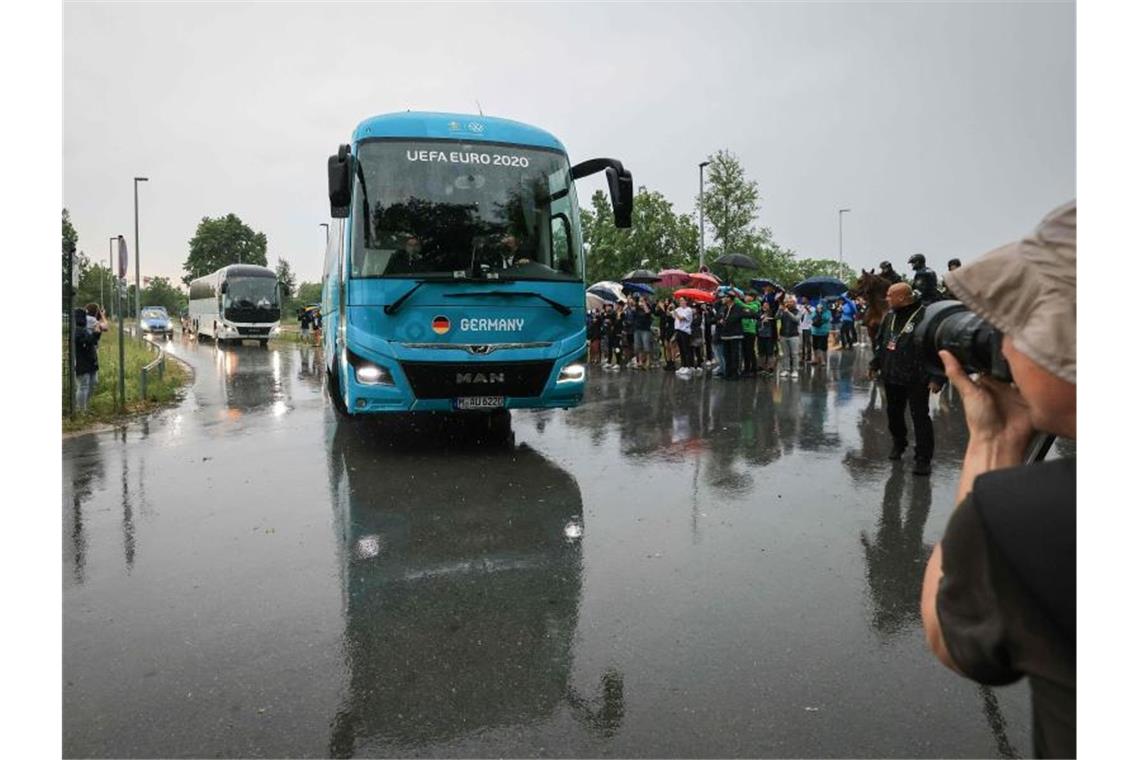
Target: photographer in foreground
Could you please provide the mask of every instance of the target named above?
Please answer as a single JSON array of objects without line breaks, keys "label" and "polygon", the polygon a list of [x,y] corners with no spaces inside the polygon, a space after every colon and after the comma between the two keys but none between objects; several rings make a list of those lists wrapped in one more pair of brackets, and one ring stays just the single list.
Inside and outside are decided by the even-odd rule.
[{"label": "photographer in foreground", "polygon": [[1037,756],[1075,757],[1076,744],[1076,461],[1066,459],[1023,464],[1034,430],[1076,439],[1076,206],[1074,201],[1051,212],[1029,238],[1003,247],[947,275],[947,284],[971,311],[1001,333],[1000,351],[1015,385],[1000,382],[1001,370],[972,381],[959,359],[972,356],[962,340],[936,340],[939,347],[953,347],[939,352],[947,374],[962,399],[970,434],[957,493],[958,505],[927,566],[922,595],[922,614],[928,642],[943,664],[983,684],[1005,685],[1028,675],[1032,693],[1034,751]]}]

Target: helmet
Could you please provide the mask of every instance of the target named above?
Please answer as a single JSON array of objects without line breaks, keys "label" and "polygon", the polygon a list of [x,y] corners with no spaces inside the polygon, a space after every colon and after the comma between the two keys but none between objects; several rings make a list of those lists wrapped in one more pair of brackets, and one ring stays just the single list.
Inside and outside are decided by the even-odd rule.
[{"label": "helmet", "polygon": [[888,261],[884,261],[879,264],[881,270],[893,270],[892,264]]},{"label": "helmet", "polygon": [[948,263],[948,269],[953,270],[957,268],[961,267],[961,263],[960,259],[956,258],[951,258]]},{"label": "helmet", "polygon": [[915,267],[925,267],[926,262],[923,254],[918,253],[913,255],[908,259],[908,263]]}]

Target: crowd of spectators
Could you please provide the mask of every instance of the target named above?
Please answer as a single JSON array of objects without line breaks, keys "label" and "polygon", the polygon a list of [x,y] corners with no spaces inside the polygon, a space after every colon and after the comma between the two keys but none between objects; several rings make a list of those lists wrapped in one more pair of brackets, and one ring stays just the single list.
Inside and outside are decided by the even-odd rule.
[{"label": "crowd of spectators", "polygon": [[722,288],[707,302],[672,296],[656,298],[641,293],[587,312],[590,365],[609,371],[662,369],[685,379],[705,373],[727,380],[777,375],[796,378],[804,367],[825,366],[828,350],[851,350],[859,343],[858,330],[865,305],[846,296],[812,300],[766,286],[762,292]]}]

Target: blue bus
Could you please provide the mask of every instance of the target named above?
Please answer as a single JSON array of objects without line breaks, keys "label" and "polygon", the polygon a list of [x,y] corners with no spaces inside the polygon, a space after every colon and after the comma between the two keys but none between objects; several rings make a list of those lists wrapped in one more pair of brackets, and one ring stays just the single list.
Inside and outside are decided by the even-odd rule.
[{"label": "blue bus", "polygon": [[351,141],[327,160],[331,217],[322,283],[323,341],[328,392],[336,410],[346,416],[404,412],[477,412],[508,419],[511,408],[568,408],[579,404],[584,394],[587,354],[585,331],[585,265],[574,180],[605,171],[617,227],[629,227],[633,201],[632,177],[617,159],[599,158],[572,165],[561,142],[545,130],[506,119],[457,114],[405,112],[372,117],[358,124]]}]

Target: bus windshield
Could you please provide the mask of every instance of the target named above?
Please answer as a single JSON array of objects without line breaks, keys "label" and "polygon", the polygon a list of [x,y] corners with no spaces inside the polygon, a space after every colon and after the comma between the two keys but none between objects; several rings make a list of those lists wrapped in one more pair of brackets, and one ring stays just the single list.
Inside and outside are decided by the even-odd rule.
[{"label": "bus windshield", "polygon": [[367,141],[358,146],[358,164],[353,193],[353,250],[349,267],[352,278],[452,276],[460,270],[469,276],[525,280],[582,280],[582,267],[576,220],[577,205],[566,155],[554,151],[525,147],[438,141],[384,140]]},{"label": "bus windshield", "polygon": [[279,301],[277,279],[270,277],[230,277],[226,279],[226,288],[223,297],[223,307],[227,318],[235,321],[254,322],[271,322],[279,319]]}]

